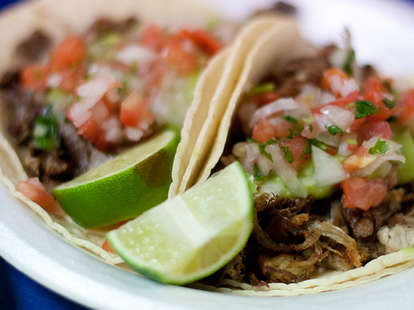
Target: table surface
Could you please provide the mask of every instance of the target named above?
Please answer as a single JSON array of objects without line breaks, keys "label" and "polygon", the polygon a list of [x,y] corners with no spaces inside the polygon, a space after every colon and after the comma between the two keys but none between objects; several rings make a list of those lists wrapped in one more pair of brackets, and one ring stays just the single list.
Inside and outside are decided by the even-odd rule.
[{"label": "table surface", "polygon": [[[36,283],[36,282],[27,277],[6,262],[0,257],[0,309],[9,310],[83,310],[87,309],[62,297]],[[11,3],[19,1],[20,0],[0,0],[0,10]],[[414,0],[406,0],[409,1],[414,3]]]}]

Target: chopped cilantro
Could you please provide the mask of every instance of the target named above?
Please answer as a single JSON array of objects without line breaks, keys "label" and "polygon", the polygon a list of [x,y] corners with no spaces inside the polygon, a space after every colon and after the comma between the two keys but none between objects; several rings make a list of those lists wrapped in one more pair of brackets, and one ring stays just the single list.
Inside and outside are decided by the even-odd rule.
[{"label": "chopped cilantro", "polygon": [[312,144],[309,138],[307,141],[307,143],[301,155],[301,157],[303,157],[307,155],[311,154],[311,146]]},{"label": "chopped cilantro", "polygon": [[391,123],[396,121],[397,119],[398,118],[394,115],[390,117],[386,120],[386,121]]},{"label": "chopped cilantro", "polygon": [[351,109],[355,107],[355,102],[351,102],[353,103],[349,103],[346,107],[349,109]]},{"label": "chopped cilantro", "polygon": [[262,173],[258,167],[256,163],[254,165],[254,179],[257,181],[263,181],[265,177]]},{"label": "chopped cilantro", "polygon": [[365,100],[360,100],[356,101],[355,117],[356,119],[360,119],[368,116],[373,115],[377,113],[377,109],[373,103],[369,101]]},{"label": "chopped cilantro", "polygon": [[259,142],[254,139],[249,137],[248,139],[247,137],[247,142],[253,143],[257,143]]},{"label": "chopped cilantro", "polygon": [[346,71],[344,72],[351,76],[353,75],[353,72],[352,65],[355,60],[355,51],[352,49],[351,49],[348,54],[347,58],[343,66],[343,70]]},{"label": "chopped cilantro", "polygon": [[60,143],[59,127],[51,105],[47,105],[42,108],[41,114],[36,117],[32,134],[33,136],[33,143],[35,148],[41,150],[46,151],[50,151],[55,149],[59,147]]},{"label": "chopped cilantro", "polygon": [[294,138],[296,134],[295,133],[291,128],[287,129],[289,130],[289,136],[288,134],[287,139],[291,140],[292,139]]},{"label": "chopped cilantro", "polygon": [[352,145],[357,145],[357,140],[353,138],[348,138],[347,140],[346,138],[346,143]]},{"label": "chopped cilantro", "polygon": [[314,122],[315,121],[313,117],[305,117],[307,118],[303,118],[304,123],[306,124],[310,124]]},{"label": "chopped cilantro", "polygon": [[316,139],[309,139],[308,142],[309,140],[311,144],[323,150],[327,150],[328,149],[328,145],[321,141]]},{"label": "chopped cilantro", "polygon": [[390,100],[391,99],[385,98],[384,97],[382,101],[388,109],[391,109],[395,107],[395,102]]},{"label": "chopped cilantro", "polygon": [[294,157],[292,153],[288,147],[286,146],[281,145],[280,147],[284,154],[284,158],[288,163],[292,163],[294,161]]},{"label": "chopped cilantro", "polygon": [[385,89],[391,93],[393,93],[393,88],[392,90],[391,82],[388,80],[384,80],[382,83],[382,85]]},{"label": "chopped cilantro", "polygon": [[269,92],[275,90],[275,86],[273,83],[269,82],[270,83],[265,83],[252,88],[250,91],[248,91],[246,95],[249,97],[252,96],[260,94]]},{"label": "chopped cilantro", "polygon": [[313,130],[313,125],[312,124],[308,126],[311,133]]},{"label": "chopped cilantro", "polygon": [[283,119],[292,124],[296,126],[298,125],[298,120],[295,118],[291,116],[287,115],[281,117],[283,118]]},{"label": "chopped cilantro", "polygon": [[271,154],[269,153],[265,150],[266,146],[273,144],[278,143],[278,140],[274,139],[270,139],[265,143],[259,143],[258,145],[260,153],[265,156],[270,160],[273,161]]},{"label": "chopped cilantro", "polygon": [[327,126],[327,129],[330,134],[335,136],[335,135],[339,133],[343,133],[343,130],[337,126],[333,125],[329,126]]},{"label": "chopped cilantro", "polygon": [[383,140],[379,139],[378,139],[375,145],[368,150],[369,154],[374,154],[372,155],[379,154],[385,155],[388,150],[389,150],[389,146],[387,142]]}]

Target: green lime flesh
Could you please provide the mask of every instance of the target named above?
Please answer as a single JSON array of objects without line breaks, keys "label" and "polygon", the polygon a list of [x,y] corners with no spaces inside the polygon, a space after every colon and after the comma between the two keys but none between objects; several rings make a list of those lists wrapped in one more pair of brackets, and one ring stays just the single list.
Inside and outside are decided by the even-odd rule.
[{"label": "green lime flesh", "polygon": [[107,234],[108,239],[116,252],[134,269],[146,276],[159,282],[182,285],[196,281],[213,273],[222,267],[241,251],[249,238],[253,225],[253,195],[250,189],[247,177],[239,163],[234,163],[206,181],[144,213],[136,219]]},{"label": "green lime flesh", "polygon": [[171,173],[172,163],[178,141],[178,136],[176,132],[171,130],[167,130],[140,144],[120,155],[92,169],[80,176],[55,188],[53,193],[64,210],[75,222],[86,228],[98,228],[112,225],[135,217],[166,199],[171,181]]},{"label": "green lime flesh", "polygon": [[394,132],[394,140],[398,143],[402,145],[401,152],[406,160],[404,164],[400,164],[398,171],[398,181],[400,184],[409,182],[414,179],[414,141],[412,136],[409,130],[406,130],[401,132]]}]

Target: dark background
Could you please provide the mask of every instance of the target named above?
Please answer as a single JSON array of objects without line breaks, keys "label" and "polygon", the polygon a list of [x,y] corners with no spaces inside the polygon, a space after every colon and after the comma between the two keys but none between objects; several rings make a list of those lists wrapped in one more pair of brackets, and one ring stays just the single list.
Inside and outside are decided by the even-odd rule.
[{"label": "dark background", "polygon": [[[78,305],[59,296],[47,289],[39,285],[18,271],[13,267],[7,263],[0,257],[0,309],[3,310],[84,310],[85,308]],[[1,9],[14,2],[19,0],[0,0],[0,9]],[[56,0],[56,2],[61,1],[71,1],[69,0]],[[406,0],[409,1],[414,3],[414,0]]]}]

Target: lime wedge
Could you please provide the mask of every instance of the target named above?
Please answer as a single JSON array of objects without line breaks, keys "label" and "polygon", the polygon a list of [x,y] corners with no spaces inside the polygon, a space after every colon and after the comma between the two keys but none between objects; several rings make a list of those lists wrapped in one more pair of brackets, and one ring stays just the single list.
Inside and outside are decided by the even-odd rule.
[{"label": "lime wedge", "polygon": [[171,130],[167,130],[135,147],[76,178],[55,188],[54,193],[58,201],[66,212],[76,222],[85,228],[94,228],[108,226],[137,216],[166,199],[171,181],[171,173],[172,163],[178,141],[178,134]]},{"label": "lime wedge", "polygon": [[253,202],[252,195],[247,178],[240,164],[234,163],[203,183],[195,186],[186,192],[167,201],[143,214],[136,219],[107,234],[108,239],[114,249],[129,265],[140,273],[157,281],[174,284],[186,284],[203,278],[213,273],[222,267],[234,257],[244,246],[248,239],[253,226]]}]

